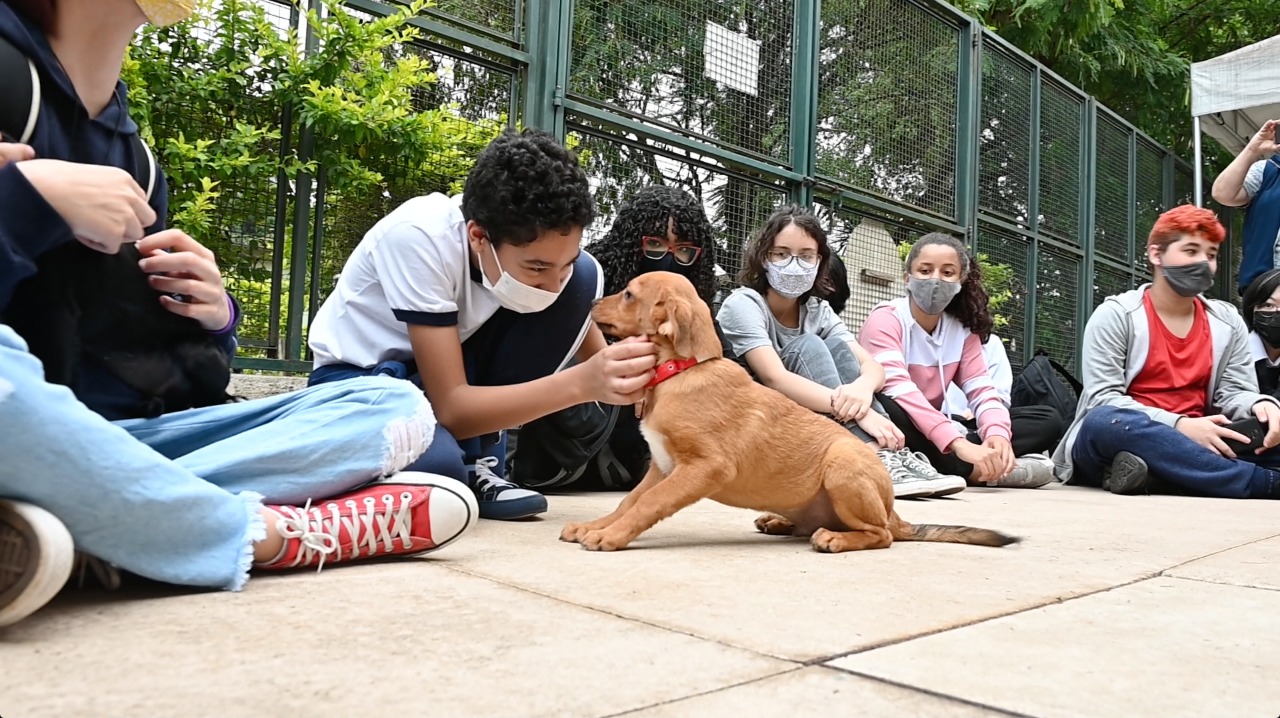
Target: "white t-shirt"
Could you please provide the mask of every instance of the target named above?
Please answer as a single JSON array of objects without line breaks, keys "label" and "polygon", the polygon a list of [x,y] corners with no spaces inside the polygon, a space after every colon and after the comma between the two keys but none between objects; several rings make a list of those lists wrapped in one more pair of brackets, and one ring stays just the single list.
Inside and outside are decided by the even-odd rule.
[{"label": "white t-shirt", "polygon": [[[1012,369],[1002,340],[992,333],[983,348],[983,354],[986,360],[989,374],[999,396],[1007,407],[1011,402]],[[968,399],[960,386],[953,382],[949,386],[946,394],[944,410],[947,414],[964,415],[970,411]]]},{"label": "white t-shirt", "polygon": [[461,197],[436,193],[408,200],[377,223],[365,236],[346,262],[335,288],[322,305],[309,329],[309,345],[315,357],[315,367],[342,362],[367,369],[387,360],[408,361],[414,357],[406,325],[457,326],[461,342],[466,340],[500,308],[499,300],[480,282],[480,273],[471,264],[466,225],[461,209]]}]

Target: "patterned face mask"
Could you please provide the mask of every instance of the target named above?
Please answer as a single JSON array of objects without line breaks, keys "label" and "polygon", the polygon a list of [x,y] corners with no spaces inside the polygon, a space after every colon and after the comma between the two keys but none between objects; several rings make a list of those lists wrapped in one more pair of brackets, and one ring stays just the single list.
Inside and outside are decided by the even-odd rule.
[{"label": "patterned face mask", "polygon": [[137,0],[138,5],[150,23],[157,26],[164,26],[174,24],[188,18],[195,12],[196,0]]},{"label": "patterned face mask", "polygon": [[812,289],[815,282],[818,269],[818,263],[809,265],[796,258],[781,266],[772,262],[766,262],[765,266],[767,282],[779,295],[791,299],[799,297]]}]

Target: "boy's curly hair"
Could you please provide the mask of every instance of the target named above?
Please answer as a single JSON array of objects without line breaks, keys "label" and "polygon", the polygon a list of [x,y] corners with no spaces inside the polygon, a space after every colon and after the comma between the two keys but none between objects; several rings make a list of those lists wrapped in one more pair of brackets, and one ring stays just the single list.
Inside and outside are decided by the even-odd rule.
[{"label": "boy's curly hair", "polygon": [[462,212],[465,219],[474,221],[488,232],[490,240],[496,245],[507,244],[522,246],[533,242],[542,232],[586,227],[594,220],[595,210],[586,175],[579,165],[576,154],[566,149],[549,134],[540,130],[528,128],[520,132],[508,129],[481,152],[466,179],[463,196]]}]

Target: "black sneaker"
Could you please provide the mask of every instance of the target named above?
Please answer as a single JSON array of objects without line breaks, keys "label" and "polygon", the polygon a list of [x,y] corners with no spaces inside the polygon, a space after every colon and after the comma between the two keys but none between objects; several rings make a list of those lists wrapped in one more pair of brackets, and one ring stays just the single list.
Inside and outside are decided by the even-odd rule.
[{"label": "black sneaker", "polygon": [[1150,494],[1148,466],[1142,458],[1125,451],[1121,451],[1115,455],[1110,466],[1102,471],[1103,488],[1113,493],[1123,495]]},{"label": "black sneaker", "polygon": [[495,457],[485,457],[477,461],[473,468],[472,488],[477,498],[480,518],[500,520],[513,520],[527,518],[546,512],[548,508],[546,497],[535,491],[523,488],[514,483],[497,476],[492,469],[499,464],[499,459]]}]

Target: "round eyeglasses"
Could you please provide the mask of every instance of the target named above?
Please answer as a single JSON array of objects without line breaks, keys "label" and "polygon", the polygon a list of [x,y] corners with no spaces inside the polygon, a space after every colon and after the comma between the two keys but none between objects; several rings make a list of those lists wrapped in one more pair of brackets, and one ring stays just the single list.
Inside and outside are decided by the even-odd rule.
[{"label": "round eyeglasses", "polygon": [[815,252],[806,252],[799,254],[793,254],[787,249],[776,248],[769,251],[766,256],[767,260],[772,264],[780,268],[788,267],[793,261],[797,261],[803,266],[807,268],[812,268],[818,265],[821,257]]}]

